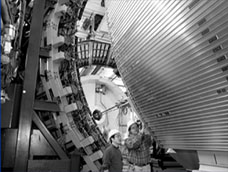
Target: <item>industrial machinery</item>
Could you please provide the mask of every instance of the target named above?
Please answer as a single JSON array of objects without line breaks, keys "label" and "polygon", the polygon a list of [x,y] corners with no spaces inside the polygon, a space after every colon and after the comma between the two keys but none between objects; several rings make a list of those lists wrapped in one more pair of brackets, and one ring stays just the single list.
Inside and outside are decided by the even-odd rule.
[{"label": "industrial machinery", "polygon": [[[166,162],[164,158],[175,159],[186,171],[199,172],[228,171],[228,130],[227,77],[228,65],[227,61],[228,51],[228,0],[222,0],[154,0],[148,1],[106,0],[1,0],[1,48],[1,105],[2,171],[57,171],[80,171],[84,172],[99,171],[102,163],[103,152],[107,144],[98,122],[106,112],[114,107],[130,106],[149,129],[154,140],[152,162],[154,171],[169,171],[165,167],[176,166],[176,162]],[[94,103],[94,107],[89,107],[89,93],[84,93],[82,76],[94,75],[102,71],[105,67],[113,69],[115,77],[122,79],[126,92],[124,99],[109,109],[103,109]],[[98,92],[100,97],[105,94],[104,84],[100,81],[94,81],[94,95]],[[95,76],[88,79],[98,80]]]},{"label": "industrial machinery", "polygon": [[[148,125],[159,143],[166,149],[170,148],[175,151],[172,155],[188,169],[195,169],[201,171],[228,171],[228,119],[227,108],[228,110],[227,83],[228,23],[228,1],[224,0],[192,0],[174,1],[176,0],[162,1],[109,1],[107,13],[111,36],[113,43],[113,52],[117,65],[118,69],[134,103],[136,108],[140,115]],[[195,166],[193,162],[197,162],[199,167]]]},{"label": "industrial machinery", "polygon": [[[36,1],[3,1],[8,5],[3,6],[8,16],[12,16],[12,12],[9,8],[10,4],[16,3],[15,9],[21,17],[18,20],[18,26],[22,26],[18,32],[22,32],[15,37],[9,30],[4,21],[4,30],[8,31],[4,33],[3,38],[8,38],[3,40],[3,55],[5,56],[12,52],[17,52],[4,61],[6,66],[12,68],[11,60],[15,59],[21,62],[17,67],[22,69],[15,71],[16,75],[12,77],[3,90],[5,95],[2,99],[2,103],[6,102],[7,93],[12,83],[19,84],[13,87],[13,100],[6,105],[2,112],[5,116],[10,115],[7,119],[3,118],[3,123],[2,128],[9,128],[7,129],[2,129],[3,141],[3,170],[26,171],[48,170],[85,171],[99,171],[101,164],[102,152],[107,144],[92,116],[83,92],[80,80],[79,67],[89,65],[87,57],[80,58],[77,54],[79,53],[83,54],[87,52],[79,52],[78,49],[94,42],[89,41],[79,44],[76,35],[77,29],[76,25],[80,18],[85,7],[86,1],[65,1],[40,0]],[[18,35],[22,44],[18,47],[9,44],[16,44]],[[113,67],[115,64],[113,58],[105,65]],[[104,58],[107,58],[109,49],[106,48]],[[108,47],[107,43],[101,43],[97,43]],[[7,70],[4,74],[7,78],[9,74]],[[18,117],[19,114],[19,124],[15,121]],[[13,109],[13,113],[10,112],[8,108]],[[23,88],[19,86],[23,82]],[[15,147],[9,150],[9,146]],[[73,161],[76,156],[77,162]],[[16,106],[16,99],[19,100]],[[6,143],[13,142],[9,145]],[[7,18],[3,15],[3,19]],[[17,93],[14,89],[18,89]],[[41,147],[45,147],[43,151]]]}]

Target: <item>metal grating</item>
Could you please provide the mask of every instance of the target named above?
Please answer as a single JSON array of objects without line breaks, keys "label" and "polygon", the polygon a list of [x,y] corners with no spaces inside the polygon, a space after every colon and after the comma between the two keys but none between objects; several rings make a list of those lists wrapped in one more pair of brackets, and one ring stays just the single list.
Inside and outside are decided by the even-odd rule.
[{"label": "metal grating", "polygon": [[160,1],[110,1],[107,12],[107,16],[113,44],[113,53],[119,70],[124,82],[128,89],[135,106],[141,116],[149,125],[158,141],[167,148],[228,151],[228,79],[227,66],[228,62],[227,58],[228,48],[228,0],[222,0],[217,1],[205,0],[202,1],[188,0],[177,1],[173,0],[168,1],[162,0]]},{"label": "metal grating", "polygon": [[111,67],[116,68],[116,65],[114,60],[112,56],[109,56],[110,48],[110,44],[103,42],[96,41],[92,40],[86,40],[88,41],[83,41],[78,44],[77,47],[78,67],[82,67],[92,65],[103,65]]}]

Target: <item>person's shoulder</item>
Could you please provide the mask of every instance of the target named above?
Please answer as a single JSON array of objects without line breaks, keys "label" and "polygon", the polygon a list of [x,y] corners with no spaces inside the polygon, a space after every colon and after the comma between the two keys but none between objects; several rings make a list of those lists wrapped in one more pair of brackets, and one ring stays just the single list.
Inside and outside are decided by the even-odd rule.
[{"label": "person's shoulder", "polygon": [[111,151],[113,148],[112,144],[111,144],[106,147],[106,151]]},{"label": "person's shoulder", "polygon": [[107,143],[105,146],[105,148],[106,150],[109,146],[110,148],[111,143]]},{"label": "person's shoulder", "polygon": [[112,146],[110,145],[108,146],[107,146],[103,153],[105,154],[103,155],[109,156],[109,155],[113,153],[111,153],[112,151]]},{"label": "person's shoulder", "polygon": [[107,147],[105,151],[105,154],[111,156],[113,156],[117,153],[115,152],[120,150],[118,149],[117,149],[112,145],[111,145]]}]

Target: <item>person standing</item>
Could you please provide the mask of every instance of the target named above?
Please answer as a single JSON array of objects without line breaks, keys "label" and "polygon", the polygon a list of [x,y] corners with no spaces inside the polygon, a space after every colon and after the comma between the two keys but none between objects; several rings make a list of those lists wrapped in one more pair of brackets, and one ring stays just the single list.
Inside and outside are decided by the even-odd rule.
[{"label": "person standing", "polygon": [[115,129],[114,129],[110,131],[108,135],[108,141],[110,141],[111,145],[107,148],[106,149],[104,152],[103,158],[102,171],[107,172],[122,172],[123,165],[122,160],[122,155],[119,149],[119,147],[121,144],[121,135],[119,131]]},{"label": "person standing", "polygon": [[131,172],[151,172],[151,168],[150,164],[151,160],[150,152],[150,148],[152,145],[152,140],[150,135],[140,132],[139,124],[138,123],[133,121],[129,121],[127,126],[129,134],[127,138],[125,140],[125,145],[128,151],[128,153],[126,156],[127,162],[129,166],[128,171]]}]

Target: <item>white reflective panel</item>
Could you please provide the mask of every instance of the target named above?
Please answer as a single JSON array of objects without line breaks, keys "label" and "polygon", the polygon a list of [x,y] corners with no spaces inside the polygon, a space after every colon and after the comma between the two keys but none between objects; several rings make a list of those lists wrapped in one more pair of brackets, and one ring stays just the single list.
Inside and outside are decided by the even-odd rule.
[{"label": "white reflective panel", "polygon": [[98,57],[96,55],[97,43],[93,43],[93,57]]},{"label": "white reflective panel", "polygon": [[89,45],[87,44],[85,44],[85,52],[86,58],[89,58]]},{"label": "white reflective panel", "polygon": [[98,43],[97,48],[97,57],[100,57],[100,51],[101,45],[102,44]]},{"label": "white reflective panel", "polygon": [[78,54],[78,58],[81,59],[81,50],[79,45],[77,48]]}]

